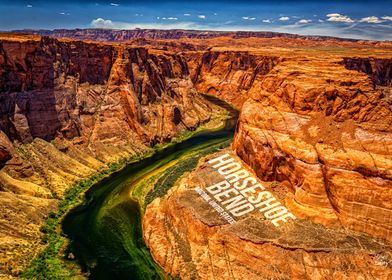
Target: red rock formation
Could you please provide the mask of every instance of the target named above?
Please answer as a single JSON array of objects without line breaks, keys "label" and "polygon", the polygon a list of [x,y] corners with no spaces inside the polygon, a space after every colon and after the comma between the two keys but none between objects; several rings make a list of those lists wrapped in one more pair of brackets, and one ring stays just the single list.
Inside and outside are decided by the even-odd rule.
[{"label": "red rock formation", "polygon": [[[20,268],[38,248],[39,227],[56,202],[50,196],[61,196],[70,183],[87,176],[110,162],[146,151],[151,145],[169,140],[187,129],[191,130],[210,119],[214,110],[219,110],[199,95],[197,91],[217,95],[242,108],[233,146],[234,151],[263,179],[281,181],[287,207],[301,220],[300,227],[289,227],[287,232],[277,232],[257,223],[264,230],[252,233],[254,223],[242,222],[247,231],[223,226],[220,220],[212,222],[206,218],[203,204],[198,204],[187,191],[181,188],[160,201],[155,201],[148,209],[144,223],[146,239],[157,261],[168,271],[186,278],[197,275],[201,278],[221,277],[265,278],[278,277],[334,279],[372,276],[381,279],[391,269],[383,260],[392,256],[377,249],[377,241],[351,230],[391,241],[392,130],[390,59],[384,56],[392,50],[387,43],[328,40],[281,34],[244,32],[214,32],[134,30],[130,31],[90,30],[58,30],[53,32],[39,31],[53,36],[115,41],[133,40],[138,45],[98,43],[35,37],[0,40],[0,210],[5,215],[0,221],[0,266]],[[323,251],[318,251],[316,234],[323,236],[334,232],[332,238],[322,239]],[[356,52],[363,54],[368,49],[375,58],[354,57]],[[347,242],[346,229],[360,242]],[[314,243],[303,243],[294,236],[304,236]],[[269,41],[260,39],[277,37]]]},{"label": "red rock formation", "polygon": [[0,271],[9,267],[14,274],[29,262],[29,257],[42,247],[38,245],[40,236],[39,228],[56,203],[55,197],[62,197],[65,191],[73,182],[85,178],[111,162],[148,152],[153,144],[166,142],[187,130],[192,130],[211,119],[212,113],[219,115],[220,109],[198,94],[193,86],[186,61],[182,56],[171,53],[151,51],[144,48],[66,40],[61,41],[51,38],[12,38],[0,39],[0,212],[8,213],[0,219]]},{"label": "red rock formation", "polygon": [[[185,279],[362,279],[371,278],[385,280],[390,279],[392,254],[387,244],[347,230],[327,228],[305,220],[297,219],[278,227],[273,226],[271,222],[263,219],[258,211],[237,220],[236,224],[230,224],[219,215],[217,211],[196,192],[195,187],[204,189],[221,180],[218,174],[205,159],[200,164],[198,168],[189,175],[184,176],[170,191],[164,198],[154,200],[147,208],[143,221],[144,238],[156,262],[162,266],[167,273]],[[272,191],[269,183],[263,182],[264,187]],[[278,185],[274,192],[283,187]],[[211,155],[210,158],[215,158],[219,155]]]},{"label": "red rock formation", "polygon": [[1,131],[0,132],[0,167],[2,167],[6,162],[12,158],[12,155],[14,152],[12,144],[9,140],[7,136]]},{"label": "red rock formation", "polygon": [[[26,143],[37,137],[47,140],[51,140],[59,136],[69,139],[81,137],[85,143],[91,138],[93,144],[95,138],[104,139],[116,137],[127,143],[135,132],[142,142],[154,142],[168,140],[184,129],[191,129],[209,118],[209,109],[198,96],[193,94],[191,81],[187,78],[188,69],[185,61],[179,55],[151,54],[144,48],[122,48],[109,45],[89,44],[78,42],[60,42],[54,39],[44,38],[42,40],[25,43],[17,42],[2,42],[0,54],[1,70],[1,115],[0,128],[12,139]],[[174,125],[172,120],[175,110],[180,110]],[[168,117],[164,122],[162,116]]]},{"label": "red rock formation", "polygon": [[267,180],[279,180],[292,188],[292,195],[287,195],[286,202],[297,216],[330,226],[342,226],[392,241],[392,207],[391,200],[392,172],[392,160],[390,152],[392,147],[392,123],[391,98],[384,94],[382,90],[375,89],[372,82],[366,75],[344,69],[338,61],[311,59],[300,61],[286,61],[273,69],[265,78],[260,89],[253,91],[251,97],[243,106],[233,146],[239,156],[255,170],[260,178]]},{"label": "red rock formation", "polygon": [[248,91],[253,87],[257,87],[265,75],[280,61],[278,57],[270,56],[272,57],[251,54],[247,52],[219,51],[207,51],[188,56],[188,62],[190,66],[192,79],[198,91],[215,95],[239,107],[240,107],[248,97]]},{"label": "red rock formation", "polygon": [[376,85],[380,85],[387,86],[391,84],[392,78],[392,59],[369,58],[358,57],[354,58],[347,57],[343,58],[343,63],[347,69],[351,70],[355,70],[363,72],[367,74],[371,77],[373,81]]}]

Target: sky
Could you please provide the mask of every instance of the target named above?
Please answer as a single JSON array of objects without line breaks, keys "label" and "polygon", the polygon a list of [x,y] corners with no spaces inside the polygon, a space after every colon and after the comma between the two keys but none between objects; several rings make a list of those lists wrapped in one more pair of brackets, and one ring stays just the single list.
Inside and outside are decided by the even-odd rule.
[{"label": "sky", "polygon": [[392,40],[392,0],[323,0],[319,1],[301,0],[256,1],[248,0],[236,1],[232,0],[220,1],[201,0],[197,1],[175,0],[168,1],[146,0],[138,1],[122,0],[96,1],[66,0],[52,1],[30,0],[0,0],[0,30],[6,31],[19,29],[98,28],[123,29],[146,28],[169,29],[188,29],[234,31],[240,30],[285,32],[306,35],[321,35],[363,39],[382,40]]}]

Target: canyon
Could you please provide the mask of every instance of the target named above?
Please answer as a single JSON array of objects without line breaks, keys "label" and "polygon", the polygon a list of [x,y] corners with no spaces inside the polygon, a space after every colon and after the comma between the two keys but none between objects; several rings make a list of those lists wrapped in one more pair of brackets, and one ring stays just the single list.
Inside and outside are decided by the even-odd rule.
[{"label": "canyon", "polygon": [[264,220],[252,215],[233,224],[227,223],[199,198],[194,190],[198,186],[207,187],[214,177],[203,158],[195,170],[184,174],[167,194],[148,205],[142,222],[144,239],[155,261],[169,274],[186,279],[236,278],[263,279],[388,279],[392,273],[392,91],[392,43],[386,42],[348,40],[325,37],[308,37],[277,33],[164,31],[145,30],[125,31],[95,30],[40,30],[22,33],[0,34],[0,205],[0,275],[17,276],[42,249],[40,228],[51,211],[55,211],[58,203],[72,184],[103,169],[113,162],[152,153],[154,146],[180,140],[188,133],[222,118],[226,112],[199,93],[217,96],[239,109],[240,113],[232,145],[227,151],[277,194],[281,203],[298,218],[279,229],[273,228]]}]

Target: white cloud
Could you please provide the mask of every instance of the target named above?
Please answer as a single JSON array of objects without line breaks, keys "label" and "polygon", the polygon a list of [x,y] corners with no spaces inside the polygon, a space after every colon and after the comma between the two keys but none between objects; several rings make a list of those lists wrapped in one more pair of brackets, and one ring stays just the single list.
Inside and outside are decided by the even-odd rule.
[{"label": "white cloud", "polygon": [[300,20],[296,23],[303,24],[307,24],[311,22],[312,22],[312,20],[306,19],[302,19]]},{"label": "white cloud", "polygon": [[207,18],[206,17],[205,15],[198,15],[198,18],[203,19]]},{"label": "white cloud", "polygon": [[271,23],[271,20],[269,19],[263,19],[262,22],[265,23]]},{"label": "white cloud", "polygon": [[286,16],[283,16],[278,19],[281,21],[288,21],[290,18]]},{"label": "white cloud", "polygon": [[247,20],[251,20],[252,21],[256,19],[255,17],[251,17],[245,16],[243,17],[242,18],[242,19]]},{"label": "white cloud", "polygon": [[34,7],[30,4],[26,5],[27,8],[31,8]]},{"label": "white cloud", "polygon": [[110,3],[111,7],[112,6],[118,7],[120,5],[117,3]]},{"label": "white cloud", "polygon": [[217,16],[219,14],[215,13],[214,12],[214,16]]},{"label": "white cloud", "polygon": [[351,23],[355,21],[350,18],[350,17],[343,15],[342,15],[338,13],[332,13],[325,15],[328,17],[327,21],[334,22],[342,22]]},{"label": "white cloud", "polygon": [[63,12],[58,13],[61,15],[65,15],[67,13]]},{"label": "white cloud", "polygon": [[176,17],[168,17],[167,20],[178,20],[178,18]]},{"label": "white cloud", "polygon": [[338,13],[331,13],[326,15],[328,17],[338,17],[342,15]]},{"label": "white cloud", "polygon": [[369,17],[365,17],[360,20],[360,22],[375,23],[380,23],[384,22],[384,21],[375,16],[371,16]]},{"label": "white cloud", "polygon": [[385,16],[383,17],[382,18],[382,19],[392,21],[392,16]]},{"label": "white cloud", "polygon": [[115,28],[115,27],[114,23],[110,20],[106,20],[102,18],[98,18],[91,21],[91,26],[95,28],[113,29]]},{"label": "white cloud", "polygon": [[324,21],[325,20],[319,19],[318,18],[318,22],[323,23]]},{"label": "white cloud", "polygon": [[187,13],[182,14],[185,16],[191,16],[191,14]]}]

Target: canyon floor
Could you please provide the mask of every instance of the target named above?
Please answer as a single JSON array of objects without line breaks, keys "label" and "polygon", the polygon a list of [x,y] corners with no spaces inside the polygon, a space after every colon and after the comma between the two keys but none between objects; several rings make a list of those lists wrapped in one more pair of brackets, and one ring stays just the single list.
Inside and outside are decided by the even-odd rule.
[{"label": "canyon floor", "polygon": [[200,93],[217,96],[239,109],[240,114],[232,145],[226,152],[238,161],[264,185],[297,218],[277,228],[261,215],[252,214],[230,225],[194,189],[199,187],[203,189],[220,179],[206,161],[210,156],[200,161],[196,170],[183,176],[165,197],[156,199],[148,206],[143,221],[144,237],[156,262],[169,274],[189,279],[392,279],[392,43],[245,32],[139,31],[127,37],[126,32],[103,30],[57,30],[51,31],[28,31],[35,34],[0,33],[0,203],[0,277],[18,277],[31,261],[45,246],[40,243],[42,226],[51,211],[55,213],[70,187],[79,181],[104,170],[114,162],[140,159],[153,151],[153,147],[184,139],[202,126],[214,123],[227,113],[206,99]]}]

